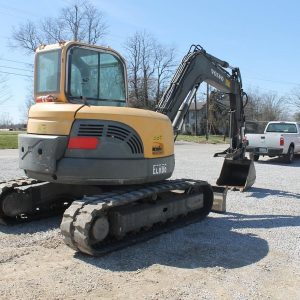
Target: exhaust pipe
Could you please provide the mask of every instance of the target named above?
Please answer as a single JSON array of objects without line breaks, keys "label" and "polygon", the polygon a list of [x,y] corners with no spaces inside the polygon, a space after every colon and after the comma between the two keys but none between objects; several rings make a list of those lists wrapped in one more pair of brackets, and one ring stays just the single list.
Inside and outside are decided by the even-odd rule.
[{"label": "exhaust pipe", "polygon": [[256,178],[256,173],[253,161],[248,159],[241,159],[235,160],[225,159],[223,165],[220,176],[216,183],[219,186],[223,186],[235,188],[239,189],[240,191],[244,191],[251,187],[254,183]]}]

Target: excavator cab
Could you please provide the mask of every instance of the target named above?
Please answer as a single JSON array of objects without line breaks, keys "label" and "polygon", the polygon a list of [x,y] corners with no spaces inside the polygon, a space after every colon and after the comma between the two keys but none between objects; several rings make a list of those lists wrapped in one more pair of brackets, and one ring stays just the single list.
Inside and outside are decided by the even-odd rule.
[{"label": "excavator cab", "polygon": [[107,106],[122,107],[127,106],[127,82],[125,61],[117,52],[112,49],[103,47],[99,47],[71,42],[63,43],[46,46],[42,45],[37,49],[35,61],[35,92],[36,102],[60,102],[98,106]]}]

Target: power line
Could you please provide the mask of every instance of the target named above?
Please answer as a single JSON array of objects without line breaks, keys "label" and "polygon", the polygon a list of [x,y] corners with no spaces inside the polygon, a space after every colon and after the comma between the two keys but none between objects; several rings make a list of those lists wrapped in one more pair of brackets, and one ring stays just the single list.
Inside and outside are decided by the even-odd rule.
[{"label": "power line", "polygon": [[26,69],[13,67],[7,66],[1,66],[0,64],[0,68],[4,68],[18,70],[30,72],[33,72],[33,69]]},{"label": "power line", "polygon": [[243,77],[254,80],[266,81],[275,83],[284,84],[299,85],[300,83],[300,82],[296,83],[297,82],[281,81],[274,80],[268,79],[264,79],[260,78],[250,77],[244,75]]},{"label": "power line", "polygon": [[16,73],[10,72],[0,71],[0,73],[14,75],[26,77],[32,78],[33,76],[34,75],[29,75]]},{"label": "power line", "polygon": [[[33,16],[35,17],[40,16],[31,12],[33,11],[29,11],[14,7],[1,4],[0,9],[3,9],[7,11],[7,10],[13,12],[14,14],[18,13],[16,14],[22,14],[28,16]],[[15,14],[14,16],[16,16]]]},{"label": "power line", "polygon": [[32,63],[28,63],[16,60],[13,60],[0,58],[0,60],[12,62],[17,63],[28,65],[33,66],[33,64]]}]

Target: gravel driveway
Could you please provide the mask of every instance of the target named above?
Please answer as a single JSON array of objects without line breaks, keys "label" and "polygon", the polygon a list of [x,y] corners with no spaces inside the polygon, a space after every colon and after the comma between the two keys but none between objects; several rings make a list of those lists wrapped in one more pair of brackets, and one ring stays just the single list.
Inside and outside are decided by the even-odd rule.
[{"label": "gravel driveway", "polygon": [[[101,258],[94,258],[75,253],[63,244],[58,228],[61,217],[48,219],[11,227],[0,226],[0,299],[203,299],[300,299],[300,157],[291,165],[286,165],[278,159],[262,159],[256,163],[257,180],[254,187],[244,193],[229,191],[227,199],[227,213],[223,215],[212,213],[203,221],[161,236],[142,244],[118,251]],[[223,150],[223,145],[200,145],[191,143],[177,142],[176,147],[176,167],[173,178],[191,178],[207,180],[214,185],[221,169],[223,158],[212,158],[213,153]],[[22,172],[17,169],[17,150],[0,150],[0,181],[20,176]]]}]

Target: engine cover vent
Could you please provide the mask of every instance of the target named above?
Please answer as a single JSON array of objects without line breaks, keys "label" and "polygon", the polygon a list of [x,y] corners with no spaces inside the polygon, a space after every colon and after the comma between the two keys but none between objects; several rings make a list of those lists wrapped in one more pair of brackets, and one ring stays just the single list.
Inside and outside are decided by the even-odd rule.
[{"label": "engine cover vent", "polygon": [[79,127],[77,135],[80,136],[97,136],[102,137],[103,133],[104,125],[102,124],[83,124],[81,123]]},{"label": "engine cover vent", "polygon": [[140,137],[134,129],[124,124],[118,122],[110,121],[86,120],[77,120],[74,124],[72,131],[72,136],[90,136],[101,137],[101,143],[103,144],[104,142],[109,143],[109,142],[126,144],[128,148],[129,153],[136,155],[140,155],[144,153],[143,144]]},{"label": "engine cover vent", "polygon": [[106,136],[109,137],[116,138],[120,140],[125,141],[127,139],[131,132],[130,131],[119,126],[109,125],[107,129],[107,131]]}]

